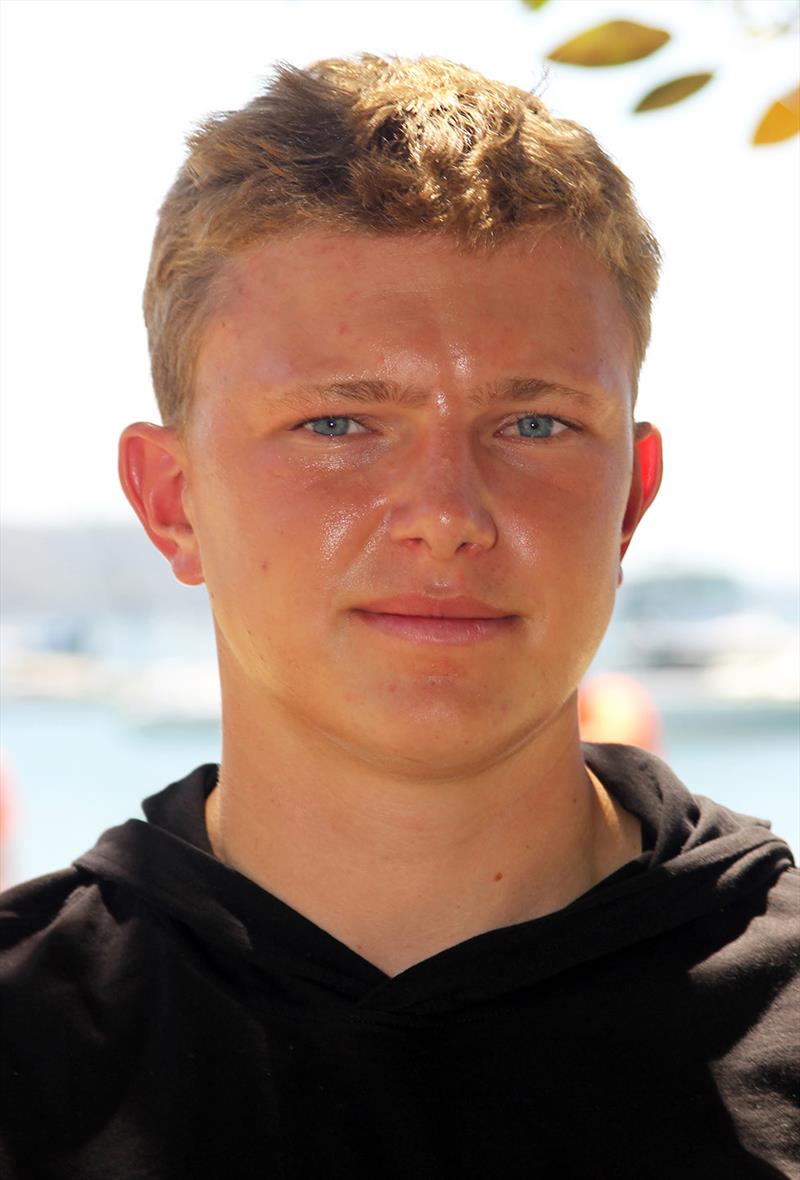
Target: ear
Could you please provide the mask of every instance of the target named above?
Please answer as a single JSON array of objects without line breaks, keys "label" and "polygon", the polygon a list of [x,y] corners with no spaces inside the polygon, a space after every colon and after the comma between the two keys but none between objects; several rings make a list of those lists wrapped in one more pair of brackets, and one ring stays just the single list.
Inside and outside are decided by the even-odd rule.
[{"label": "ear", "polygon": [[199,548],[190,517],[185,509],[186,473],[187,464],[185,450],[174,430],[144,422],[137,422],[125,428],[120,437],[118,472],[123,491],[153,543],[170,563],[175,577],[184,584],[197,585],[204,581]]},{"label": "ear", "polygon": [[662,472],[662,443],[659,431],[651,424],[647,422],[635,423],[634,452],[634,461],[628,500],[622,526],[620,550],[620,559],[624,556],[639,522],[654,500],[661,484]]}]

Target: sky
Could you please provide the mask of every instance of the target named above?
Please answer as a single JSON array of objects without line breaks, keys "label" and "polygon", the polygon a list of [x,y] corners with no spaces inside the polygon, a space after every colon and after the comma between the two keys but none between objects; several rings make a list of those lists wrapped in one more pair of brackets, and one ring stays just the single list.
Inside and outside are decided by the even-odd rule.
[{"label": "sky", "polygon": [[[629,573],[665,566],[719,567],[757,582],[792,582],[800,565],[800,489],[798,485],[800,268],[798,139],[756,150],[747,141],[766,106],[796,85],[798,41],[770,42],[745,35],[726,0],[552,0],[537,13],[515,0],[2,0],[0,301],[1,381],[0,519],[7,524],[133,521],[116,476],[117,437],[125,424],[140,419],[159,421],[150,381],[140,297],[158,208],[183,158],[185,135],[209,112],[239,107],[259,90],[277,59],[303,66],[319,58],[362,52],[444,56],[540,94],[554,113],[586,124],[633,181],[639,202],[662,245],[665,268],[654,312],[653,342],[642,374],[637,416],[658,423],[665,441],[665,476],[660,495],[625,558]],[[571,35],[610,17],[643,21],[670,30],[674,40],[650,59],[607,71],[544,64],[544,55]],[[715,83],[675,108],[633,117],[628,111],[648,89],[677,75],[718,68]],[[757,0],[762,20],[786,5]]]}]

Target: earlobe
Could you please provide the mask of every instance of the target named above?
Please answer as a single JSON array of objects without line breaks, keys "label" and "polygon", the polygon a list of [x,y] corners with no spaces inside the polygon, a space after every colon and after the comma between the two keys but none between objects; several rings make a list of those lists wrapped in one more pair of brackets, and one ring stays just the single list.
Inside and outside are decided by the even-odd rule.
[{"label": "earlobe", "polygon": [[660,486],[662,475],[662,444],[660,432],[651,423],[643,422],[635,425],[634,460],[629,496],[622,528],[620,551],[620,560],[625,553],[641,519],[656,497]]},{"label": "earlobe", "polygon": [[126,427],[120,436],[118,472],[123,491],[153,543],[168,560],[176,577],[185,584],[196,585],[204,581],[199,550],[192,523],[185,509],[186,465],[185,452],[173,429],[139,421]]}]

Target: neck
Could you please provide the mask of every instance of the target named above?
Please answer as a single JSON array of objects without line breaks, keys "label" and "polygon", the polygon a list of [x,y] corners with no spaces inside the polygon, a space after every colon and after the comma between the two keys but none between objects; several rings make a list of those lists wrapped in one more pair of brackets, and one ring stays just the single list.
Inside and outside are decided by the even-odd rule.
[{"label": "neck", "polygon": [[215,854],[390,975],[484,931],[522,922],[560,909],[640,852],[639,822],[620,808],[582,762],[573,699],[547,727],[503,758],[452,778],[426,776],[423,768],[393,772],[293,726],[287,718],[265,720],[238,706],[223,722],[223,752],[218,785],[207,802],[206,821]]}]

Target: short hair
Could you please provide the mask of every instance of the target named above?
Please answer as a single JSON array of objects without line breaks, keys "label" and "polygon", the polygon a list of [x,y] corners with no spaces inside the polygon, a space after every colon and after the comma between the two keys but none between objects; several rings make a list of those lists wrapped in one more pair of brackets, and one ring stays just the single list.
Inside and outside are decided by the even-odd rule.
[{"label": "short hair", "polygon": [[163,423],[181,430],[187,425],[199,343],[227,261],[253,245],[308,228],[379,234],[448,234],[468,249],[493,248],[519,230],[536,225],[557,226],[568,231],[614,274],[633,330],[635,386],[649,339],[651,302],[658,282],[659,246],[636,204],[630,182],[583,126],[551,115],[536,94],[489,79],[468,68],[436,57],[409,59],[364,54],[351,59],[324,59],[304,69],[279,64],[263,92],[239,110],[210,116],[188,139],[188,154],[160,210],[143,300],[155,393]]}]

